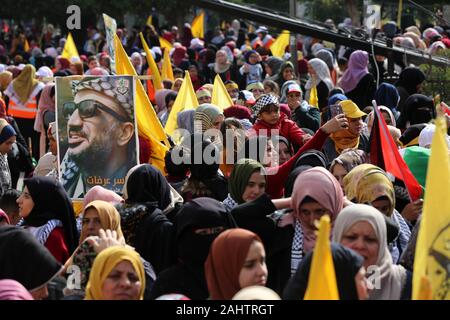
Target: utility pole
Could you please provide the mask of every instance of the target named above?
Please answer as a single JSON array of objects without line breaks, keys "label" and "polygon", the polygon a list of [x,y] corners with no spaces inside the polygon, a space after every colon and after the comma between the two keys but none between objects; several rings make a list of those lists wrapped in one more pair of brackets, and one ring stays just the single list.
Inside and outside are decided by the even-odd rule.
[{"label": "utility pole", "polygon": [[[299,73],[298,72],[298,64],[297,43],[297,34],[293,34],[291,31],[290,36],[290,45],[291,61],[293,65],[295,70],[295,74]],[[291,17],[291,18],[296,19],[297,17],[297,1],[295,0],[289,0],[290,8],[289,13]]]}]

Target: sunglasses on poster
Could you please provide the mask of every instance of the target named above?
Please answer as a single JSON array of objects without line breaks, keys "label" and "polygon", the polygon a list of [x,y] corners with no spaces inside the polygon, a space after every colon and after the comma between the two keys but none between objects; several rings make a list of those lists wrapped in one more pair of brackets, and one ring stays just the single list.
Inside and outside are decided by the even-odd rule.
[{"label": "sunglasses on poster", "polygon": [[124,122],[128,122],[132,121],[129,118],[119,114],[110,108],[97,101],[93,100],[85,100],[77,104],[77,103],[73,102],[68,102],[63,104],[63,114],[65,119],[68,120],[73,113],[77,110],[79,111],[79,115],[81,119],[91,118],[98,114],[97,111],[99,109],[109,114],[120,121]]}]

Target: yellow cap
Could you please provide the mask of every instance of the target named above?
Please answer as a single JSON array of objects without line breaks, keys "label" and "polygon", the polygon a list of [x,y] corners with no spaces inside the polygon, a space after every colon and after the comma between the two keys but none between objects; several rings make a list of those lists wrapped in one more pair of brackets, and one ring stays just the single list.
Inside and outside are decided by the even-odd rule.
[{"label": "yellow cap", "polygon": [[358,118],[368,115],[359,109],[359,108],[353,101],[349,100],[344,100],[340,102],[340,104],[346,117],[351,118]]}]

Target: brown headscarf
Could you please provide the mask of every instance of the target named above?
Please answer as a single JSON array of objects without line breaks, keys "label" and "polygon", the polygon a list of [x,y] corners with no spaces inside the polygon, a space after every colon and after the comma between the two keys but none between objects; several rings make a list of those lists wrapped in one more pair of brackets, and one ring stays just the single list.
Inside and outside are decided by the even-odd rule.
[{"label": "brown headscarf", "polygon": [[20,100],[20,102],[25,103],[27,102],[34,88],[38,85],[39,81],[35,79],[35,73],[36,71],[34,66],[30,64],[27,64],[17,78],[13,80],[12,85],[15,92],[18,96]]},{"label": "brown headscarf", "polygon": [[256,240],[262,243],[262,240],[253,232],[243,229],[236,228],[224,231],[212,243],[208,257],[205,263],[205,271],[208,289],[210,294],[210,299],[215,300],[231,300],[234,295],[241,289],[239,282],[239,275],[243,266],[252,242]]}]

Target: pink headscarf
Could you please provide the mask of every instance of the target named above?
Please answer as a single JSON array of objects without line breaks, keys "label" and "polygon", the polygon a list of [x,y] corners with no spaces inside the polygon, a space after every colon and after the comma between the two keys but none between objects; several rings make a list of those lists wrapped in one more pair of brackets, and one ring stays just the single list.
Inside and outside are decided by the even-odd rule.
[{"label": "pink headscarf", "polygon": [[46,84],[42,91],[38,106],[37,114],[35,120],[34,126],[34,130],[38,132],[42,132],[44,129],[43,120],[43,116],[46,111],[50,111],[55,112],[55,103],[53,99],[50,94],[52,89],[55,85],[55,83],[50,83]]},{"label": "pink headscarf", "polygon": [[0,300],[34,300],[30,293],[27,290],[23,285],[18,282],[14,280],[4,279],[6,280],[0,280]]},{"label": "pink headscarf", "polygon": [[329,171],[322,167],[314,167],[303,172],[297,177],[295,181],[291,198],[295,218],[299,221],[302,226],[304,237],[304,248],[306,253],[312,250],[315,244],[316,239],[315,230],[311,228],[309,224],[304,219],[299,210],[302,202],[308,196],[314,199],[331,213],[331,222],[333,223],[340,211],[342,210],[344,202],[344,195],[339,183]]},{"label": "pink headscarf", "polygon": [[114,205],[117,204],[124,202],[124,199],[120,196],[114,192],[110,190],[108,190],[100,186],[95,186],[89,190],[86,194],[83,200],[83,208],[85,208],[87,204],[91,203],[93,201],[97,200],[101,200],[107,202],[108,202]]},{"label": "pink headscarf", "polygon": [[361,79],[367,74],[369,73],[368,68],[368,64],[369,60],[367,52],[361,50],[357,50],[352,53],[349,60],[348,65],[348,69],[344,73],[340,81],[339,86],[343,89],[345,93],[352,91],[358,84]]},{"label": "pink headscarf", "polygon": [[160,112],[166,108],[165,98],[166,96],[169,92],[173,92],[176,93],[175,91],[168,89],[162,89],[156,91],[155,96],[156,104],[158,107],[159,112]]},{"label": "pink headscarf", "polygon": [[0,210],[0,218],[4,218],[9,225],[10,223],[10,221],[8,216],[1,208]]}]

